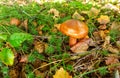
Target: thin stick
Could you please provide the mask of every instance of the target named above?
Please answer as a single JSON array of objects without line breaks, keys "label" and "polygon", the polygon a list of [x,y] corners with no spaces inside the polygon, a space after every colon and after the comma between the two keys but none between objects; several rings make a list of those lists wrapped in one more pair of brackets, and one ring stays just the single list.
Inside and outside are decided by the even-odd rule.
[{"label": "thin stick", "polygon": [[35,69],[34,69],[32,73],[33,73],[37,70],[44,67],[48,66],[55,63],[63,61],[64,60],[56,60],[58,61],[54,61],[47,64],[41,66]]}]

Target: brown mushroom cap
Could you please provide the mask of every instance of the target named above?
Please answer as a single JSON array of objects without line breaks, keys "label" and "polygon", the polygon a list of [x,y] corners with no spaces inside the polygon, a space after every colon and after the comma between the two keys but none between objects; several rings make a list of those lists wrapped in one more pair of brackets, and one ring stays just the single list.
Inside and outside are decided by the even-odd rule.
[{"label": "brown mushroom cap", "polygon": [[88,29],[87,25],[83,22],[77,21],[79,20],[71,19],[66,21],[60,25],[60,31],[64,34],[74,38],[83,38],[88,35]]},{"label": "brown mushroom cap", "polygon": [[10,23],[12,25],[16,25],[16,26],[20,25],[21,21],[19,19],[15,18],[11,18]]}]

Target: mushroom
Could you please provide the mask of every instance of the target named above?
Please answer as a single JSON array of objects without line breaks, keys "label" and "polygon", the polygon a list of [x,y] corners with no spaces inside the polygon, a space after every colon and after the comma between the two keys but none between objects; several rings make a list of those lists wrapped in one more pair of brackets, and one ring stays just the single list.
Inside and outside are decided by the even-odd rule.
[{"label": "mushroom", "polygon": [[71,19],[69,20],[68,20],[64,22],[60,25],[60,29],[59,30],[64,34],[68,36],[69,36],[69,46],[72,47],[76,45],[78,39],[82,39],[86,38],[87,35],[88,37],[88,28],[86,24],[85,23],[75,19]]},{"label": "mushroom", "polygon": [[12,25],[16,25],[16,26],[20,25],[21,21],[19,19],[15,18],[11,18],[10,23]]}]

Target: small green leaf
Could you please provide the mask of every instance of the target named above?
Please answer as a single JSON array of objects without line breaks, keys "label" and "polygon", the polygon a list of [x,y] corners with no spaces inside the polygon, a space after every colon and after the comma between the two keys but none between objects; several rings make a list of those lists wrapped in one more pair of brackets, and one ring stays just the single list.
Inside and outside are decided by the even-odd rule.
[{"label": "small green leaf", "polygon": [[32,41],[33,40],[33,36],[29,34],[25,33],[15,33],[11,35],[9,40],[10,44],[14,47],[20,47],[21,46],[23,42],[27,40],[28,41]]},{"label": "small green leaf", "polygon": [[7,48],[3,48],[1,52],[0,53],[0,59],[4,64],[12,66],[10,65],[13,65],[14,61],[14,53],[10,50],[12,49]]}]

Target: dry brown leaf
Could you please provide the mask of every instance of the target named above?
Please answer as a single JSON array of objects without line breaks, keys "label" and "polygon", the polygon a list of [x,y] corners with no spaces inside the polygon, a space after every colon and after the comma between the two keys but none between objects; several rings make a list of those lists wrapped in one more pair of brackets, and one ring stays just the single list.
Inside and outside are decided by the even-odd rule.
[{"label": "dry brown leaf", "polygon": [[77,53],[82,53],[86,51],[87,51],[88,47],[89,49],[90,38],[86,39],[84,39],[79,42],[70,48],[72,52]]},{"label": "dry brown leaf", "polygon": [[34,68],[37,68],[41,66],[42,61],[40,59],[36,58],[36,59],[33,63]]},{"label": "dry brown leaf", "polygon": [[19,19],[15,18],[11,18],[10,23],[12,25],[16,25],[16,26],[20,25],[21,21]]},{"label": "dry brown leaf", "polygon": [[94,16],[94,17],[98,15],[100,11],[101,10],[95,9],[97,8],[92,7],[89,12],[89,14],[88,12],[89,16]]},{"label": "dry brown leaf", "polygon": [[103,30],[100,30],[99,33],[102,40],[104,40],[106,36],[106,35]]},{"label": "dry brown leaf", "polygon": [[116,41],[116,45],[120,50],[120,41]]},{"label": "dry brown leaf", "polygon": [[110,22],[110,18],[106,15],[102,15],[97,19],[100,24],[106,24]]},{"label": "dry brown leaf", "polygon": [[120,31],[120,22],[116,22],[114,21],[110,27],[110,30],[115,30]]},{"label": "dry brown leaf", "polygon": [[62,18],[66,16],[66,14],[65,13],[61,13],[60,16]]},{"label": "dry brown leaf", "polygon": [[73,19],[85,20],[86,19],[82,16],[76,11],[75,12],[72,16]]},{"label": "dry brown leaf", "polygon": [[109,56],[108,57],[107,56],[105,61],[106,65],[111,65],[112,64],[119,63],[119,61],[117,57],[113,56]]},{"label": "dry brown leaf", "polygon": [[45,49],[44,43],[39,41],[34,41],[34,45],[35,51],[36,49],[39,53],[43,53]]},{"label": "dry brown leaf", "polygon": [[54,14],[53,18],[55,18],[60,17],[59,12],[59,11],[53,8],[51,8],[48,12],[48,13],[53,14]]},{"label": "dry brown leaf", "polygon": [[110,51],[112,53],[119,54],[119,49],[115,47],[114,47],[111,45],[110,44],[107,48],[109,52]]},{"label": "dry brown leaf", "polygon": [[28,60],[28,55],[22,55],[20,61],[18,62],[22,62],[26,63]]},{"label": "dry brown leaf", "polygon": [[42,35],[42,29],[44,26],[45,25],[41,25],[39,26],[38,26],[36,30],[38,31],[39,35]]},{"label": "dry brown leaf", "polygon": [[72,78],[72,75],[71,77],[67,71],[66,71],[61,67],[60,69],[56,71],[55,75],[53,75],[53,78]]},{"label": "dry brown leaf", "polygon": [[35,2],[41,5],[44,3],[40,0],[32,0]]},{"label": "dry brown leaf", "polygon": [[106,49],[110,43],[110,36],[106,36],[105,39],[105,40],[102,46],[104,46],[102,47]]},{"label": "dry brown leaf", "polygon": [[102,30],[104,30],[108,27],[105,25],[100,25],[98,28]]},{"label": "dry brown leaf", "polygon": [[48,66],[45,66],[49,63],[45,62],[42,62],[41,65],[41,69],[39,70],[44,71],[48,70]]},{"label": "dry brown leaf", "polygon": [[106,34],[109,34],[109,30],[104,30],[105,35]]},{"label": "dry brown leaf", "polygon": [[12,70],[9,70],[9,74],[10,78],[18,78],[19,74],[20,73],[16,70],[14,69],[10,69]]},{"label": "dry brown leaf", "polygon": [[33,21],[32,24],[36,27],[37,26],[37,22],[35,21]]},{"label": "dry brown leaf", "polygon": [[54,28],[55,26],[59,31],[60,29],[60,25],[62,24],[54,24]]},{"label": "dry brown leaf", "polygon": [[106,4],[101,8],[104,9],[108,9],[116,11],[119,11],[119,7],[116,6],[110,3]]},{"label": "dry brown leaf", "polygon": [[45,78],[45,73],[41,72],[38,70],[36,70],[35,73],[36,76],[41,78]]},{"label": "dry brown leaf", "polygon": [[[119,63],[119,60],[117,56],[110,56],[106,57],[105,63],[107,64],[105,65],[110,65],[114,64]],[[113,71],[117,69],[120,70],[120,66],[114,66],[116,67],[112,67],[108,68],[109,71]]]},{"label": "dry brown leaf", "polygon": [[91,38],[89,38],[89,42],[88,45],[91,46],[96,46],[96,45],[95,41]]},{"label": "dry brown leaf", "polygon": [[94,31],[96,32],[93,32],[93,35],[96,41],[102,40],[101,39],[100,35],[98,31]]},{"label": "dry brown leaf", "polygon": [[24,19],[23,25],[26,31],[28,31],[28,19],[26,19],[25,21]]}]

